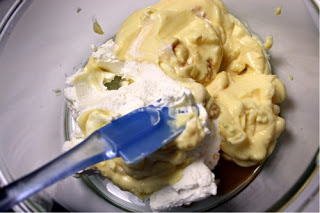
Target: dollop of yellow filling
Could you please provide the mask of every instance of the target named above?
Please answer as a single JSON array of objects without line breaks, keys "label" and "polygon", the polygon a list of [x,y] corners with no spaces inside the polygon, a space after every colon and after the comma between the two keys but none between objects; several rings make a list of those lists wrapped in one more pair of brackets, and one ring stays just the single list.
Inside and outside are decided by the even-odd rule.
[{"label": "dollop of yellow filling", "polygon": [[[280,109],[278,105],[285,99],[285,87],[277,77],[270,74],[270,68],[261,43],[244,27],[242,23],[231,15],[220,0],[162,0],[158,4],[136,11],[124,23],[117,34],[116,43],[120,46],[117,50],[117,56],[122,60],[148,61],[159,65],[167,75],[178,80],[192,91],[200,103],[208,98],[206,92],[201,89],[198,84],[203,85],[220,107],[219,122],[220,133],[223,139],[221,145],[224,156],[243,166],[249,166],[260,163],[272,152],[276,140],[285,127],[285,121],[278,116]],[[268,37],[264,47],[269,50],[273,43],[272,37]]]},{"label": "dollop of yellow filling", "polygon": [[260,162],[270,155],[275,145],[276,140],[285,127],[284,119],[278,116],[280,109],[277,104],[283,101],[285,97],[285,89],[280,80],[273,75],[267,75],[255,73],[250,74],[248,73],[231,77],[227,72],[223,71],[218,74],[215,80],[207,87],[211,94],[215,99],[220,108],[219,123],[220,132],[222,139],[221,148],[224,152],[224,157],[233,160],[238,164],[242,166],[251,166]]}]

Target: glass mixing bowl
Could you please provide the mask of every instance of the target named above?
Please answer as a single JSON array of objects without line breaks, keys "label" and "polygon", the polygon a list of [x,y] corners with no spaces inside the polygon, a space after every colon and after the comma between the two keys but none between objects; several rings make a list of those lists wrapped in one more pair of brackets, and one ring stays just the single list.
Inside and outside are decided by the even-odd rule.
[{"label": "glass mixing bowl", "polygon": [[[63,94],[66,77],[71,75],[84,66],[91,51],[91,44],[100,45],[115,34],[122,23],[133,11],[156,2],[152,0],[119,0],[115,1],[97,0],[58,0],[52,1],[30,0],[1,0],[2,5],[8,3],[8,11],[0,24],[0,62],[1,66],[0,79],[0,113],[1,117],[0,128],[0,184],[6,184],[33,170],[59,155],[68,132],[66,114],[66,105]],[[287,98],[283,104],[281,114],[286,120],[286,128],[280,137],[274,152],[269,158],[255,179],[244,189],[231,199],[224,200],[209,211],[280,211],[294,196],[315,171],[319,137],[318,133],[319,127],[319,33],[310,16],[303,1],[270,0],[266,1],[244,0],[224,0],[231,13],[247,24],[253,32],[264,38],[272,34],[275,43],[270,51],[272,68],[287,87]],[[102,193],[105,189],[97,187],[96,180],[99,176],[88,176],[83,179],[70,177],[41,192],[14,208],[19,211],[58,211],[62,210],[79,211],[121,211],[124,207],[112,199],[105,200],[106,196]],[[210,199],[182,209],[189,212],[194,208],[203,210],[204,206],[210,206]],[[93,23],[97,19],[105,33],[101,36],[93,32]],[[282,14],[278,16],[273,15],[277,7],[282,7]],[[5,7],[0,7],[0,13]]]}]

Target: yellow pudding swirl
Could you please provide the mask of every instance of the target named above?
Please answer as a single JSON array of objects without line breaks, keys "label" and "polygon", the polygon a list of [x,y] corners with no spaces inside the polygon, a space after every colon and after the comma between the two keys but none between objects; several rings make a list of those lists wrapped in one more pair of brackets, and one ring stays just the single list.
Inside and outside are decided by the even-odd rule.
[{"label": "yellow pudding swirl", "polygon": [[[222,2],[218,0],[162,0],[157,4],[134,12],[123,24],[119,30],[115,40],[117,47],[115,51],[117,58],[121,61],[132,61],[153,63],[161,67],[162,71],[181,85],[191,91],[196,102],[203,105],[211,119],[218,116],[222,152],[224,156],[242,166],[251,166],[259,163],[269,156],[275,146],[275,142],[285,127],[285,121],[279,117],[280,108],[277,104],[281,103],[285,97],[285,87],[275,75],[271,75],[266,55],[261,44],[243,25],[239,20],[229,14]],[[191,153],[200,145],[205,136],[204,130],[200,123],[201,119],[195,116],[190,119],[186,131],[170,143],[136,165],[127,165],[119,158],[103,162],[96,165],[103,175],[111,180],[122,189],[130,191],[140,197],[144,198],[166,186],[176,183],[181,177],[183,169],[196,159]],[[98,59],[91,58],[84,69],[82,76],[74,80],[74,85],[88,83],[97,86],[103,83],[105,73],[116,72],[109,63],[100,63]],[[98,109],[93,109],[82,114],[78,119],[78,123],[85,137],[93,131],[108,123],[114,112]]]}]

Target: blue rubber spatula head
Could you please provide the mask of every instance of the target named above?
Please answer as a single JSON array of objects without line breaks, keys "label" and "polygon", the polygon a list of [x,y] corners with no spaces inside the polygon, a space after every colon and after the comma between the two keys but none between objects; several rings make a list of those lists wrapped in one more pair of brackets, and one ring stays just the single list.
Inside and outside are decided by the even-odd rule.
[{"label": "blue rubber spatula head", "polygon": [[96,131],[82,142],[67,152],[45,165],[31,173],[19,179],[0,189],[0,211],[6,211],[16,204],[44,188],[62,179],[99,162],[116,157],[122,157],[126,163],[136,163],[141,159],[149,155],[166,144],[171,141],[183,131],[185,127],[178,127],[174,124],[175,119],[182,113],[186,113],[186,111],[178,111],[165,107],[148,106],[136,110],[112,122]]},{"label": "blue rubber spatula head", "polygon": [[122,157],[126,163],[134,163],[149,155],[163,146],[170,141],[171,141],[179,134],[183,131],[184,127],[177,127],[174,122],[178,113],[186,113],[176,111],[167,107],[155,107],[151,105],[151,106],[138,109],[118,119],[111,122],[110,124],[103,127],[97,131],[99,136],[102,141],[108,144],[112,147],[112,151],[106,153],[106,157],[117,156]]}]

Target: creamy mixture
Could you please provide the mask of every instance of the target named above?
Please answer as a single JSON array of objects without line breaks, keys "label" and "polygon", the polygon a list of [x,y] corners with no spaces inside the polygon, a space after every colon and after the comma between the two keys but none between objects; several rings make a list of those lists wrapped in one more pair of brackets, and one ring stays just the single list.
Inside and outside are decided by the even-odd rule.
[{"label": "creamy mixture", "polygon": [[[116,35],[115,43],[111,40],[94,51],[86,66],[68,80],[69,86],[65,91],[69,107],[78,125],[70,141],[66,142],[64,149],[68,149],[81,141],[97,129],[114,119],[140,107],[149,105],[161,98],[166,106],[175,107],[198,105],[200,114],[195,113],[181,123],[187,127],[175,140],[135,165],[128,165],[120,158],[99,163],[95,167],[121,189],[129,191],[142,198],[150,198],[150,204],[153,209],[163,209],[190,203],[216,194],[214,175],[211,171],[219,159],[219,146],[223,156],[242,166],[250,166],[258,164],[270,155],[280,134],[285,126],[284,120],[278,116],[280,109],[278,105],[285,99],[285,87],[277,77],[271,74],[263,46],[237,19],[230,15],[224,5],[218,0],[162,0],[157,4],[134,12],[123,24]],[[265,43],[267,49],[273,45],[270,40]]]}]

